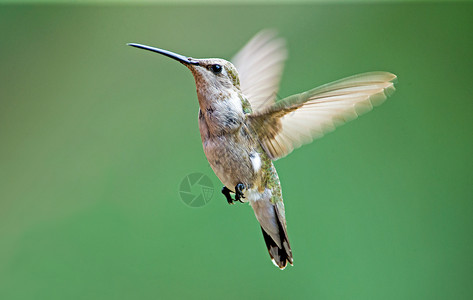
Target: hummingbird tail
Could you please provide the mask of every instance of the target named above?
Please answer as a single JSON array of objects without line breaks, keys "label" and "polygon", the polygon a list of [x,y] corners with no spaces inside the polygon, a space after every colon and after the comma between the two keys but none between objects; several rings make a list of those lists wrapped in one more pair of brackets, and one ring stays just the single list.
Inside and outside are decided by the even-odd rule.
[{"label": "hummingbird tail", "polygon": [[[286,251],[286,249],[279,248],[278,246],[272,238],[266,233],[262,227],[261,227],[264,239],[270,256],[274,264],[282,270],[287,266],[287,262],[293,265],[292,253],[289,247],[289,251]],[[286,239],[284,242],[288,242]]]},{"label": "hummingbird tail", "polygon": [[282,270],[286,267],[288,263],[293,265],[293,258],[287,234],[285,227],[281,222],[281,216],[276,205],[273,205],[274,211],[276,217],[276,221],[278,229],[279,235],[278,237],[280,242],[278,245],[271,235],[266,232],[263,227],[261,227],[263,235],[268,251],[273,263]]},{"label": "hummingbird tail", "polygon": [[274,264],[282,270],[289,264],[293,265],[293,257],[286,229],[285,211],[282,199],[274,203],[269,199],[265,199],[264,194],[263,197],[256,200],[251,200],[249,201],[255,213],[257,219],[261,226],[265,243],[270,256]]}]

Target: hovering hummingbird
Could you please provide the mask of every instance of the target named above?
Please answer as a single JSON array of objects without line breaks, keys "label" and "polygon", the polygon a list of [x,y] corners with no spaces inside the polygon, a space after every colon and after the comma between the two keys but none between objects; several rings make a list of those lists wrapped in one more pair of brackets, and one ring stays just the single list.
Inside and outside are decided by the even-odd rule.
[{"label": "hovering hummingbird", "polygon": [[287,53],[284,40],[278,37],[274,31],[263,30],[252,38],[233,59],[233,63],[219,58],[196,59],[161,49],[134,43],[128,45],[162,54],[176,60],[186,66],[194,76],[199,104],[198,121],[204,152],[211,167],[224,186],[222,192],[230,205],[235,201],[249,202],[260,224],[265,242],[273,263],[281,269],[285,268],[288,263],[293,264],[293,258],[286,227],[285,211],[278,174],[272,162],[287,155],[296,148],[333,130],[338,126],[357,117],[383,102],[394,90],[395,75],[387,72],[372,72],[351,76],[277,101],[276,95]]}]

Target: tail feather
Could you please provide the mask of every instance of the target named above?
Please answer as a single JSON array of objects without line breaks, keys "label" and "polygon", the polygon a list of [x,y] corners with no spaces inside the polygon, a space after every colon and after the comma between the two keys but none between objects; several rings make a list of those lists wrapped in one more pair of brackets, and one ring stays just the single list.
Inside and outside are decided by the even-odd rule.
[{"label": "tail feather", "polygon": [[284,204],[282,203],[282,199],[274,203],[269,199],[261,199],[261,194],[259,200],[249,201],[254,211],[256,217],[262,229],[264,239],[270,256],[274,264],[281,269],[283,269],[289,264],[293,265],[293,257],[286,229],[286,225]]},{"label": "tail feather", "polygon": [[261,228],[262,230],[263,235],[269,254],[273,263],[282,270],[287,266],[287,263],[293,264],[292,254],[289,250],[289,253],[284,249],[279,248],[272,238],[265,232],[263,228]]},{"label": "tail feather", "polygon": [[[293,258],[287,234],[285,227],[281,222],[280,217],[277,206],[273,205],[275,214],[277,220],[277,224],[279,233],[279,239],[278,243],[261,227],[264,239],[270,256],[274,264],[282,270],[287,266],[287,262],[293,265]],[[281,245],[281,247],[277,245]]]}]

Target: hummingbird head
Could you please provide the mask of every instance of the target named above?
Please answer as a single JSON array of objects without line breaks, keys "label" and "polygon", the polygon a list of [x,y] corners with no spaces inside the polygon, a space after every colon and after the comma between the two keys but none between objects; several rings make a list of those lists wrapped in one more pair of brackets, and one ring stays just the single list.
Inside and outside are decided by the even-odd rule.
[{"label": "hummingbird head", "polygon": [[242,101],[246,101],[241,94],[238,72],[231,62],[219,58],[197,59],[188,57],[165,50],[138,44],[127,44],[131,46],[151,51],[167,56],[185,65],[192,73],[195,79],[200,110],[199,118],[205,119],[211,132],[218,133],[230,131],[234,130],[240,126],[244,118],[244,113]]},{"label": "hummingbird head", "polygon": [[198,88],[201,87],[207,86],[221,91],[224,90],[240,89],[240,85],[238,73],[232,63],[223,59],[213,58],[207,59],[192,59],[198,62],[198,65],[187,64],[187,66],[193,74]]},{"label": "hummingbird head", "polygon": [[210,92],[213,90],[220,92],[227,90],[238,90],[239,92],[240,86],[238,72],[231,62],[221,59],[216,58],[202,59],[196,59],[191,57],[187,57],[173,52],[162,49],[152,47],[139,44],[131,43],[127,45],[155,52],[169,57],[176,60],[184,65],[191,70],[196,82],[197,90],[206,90]]}]

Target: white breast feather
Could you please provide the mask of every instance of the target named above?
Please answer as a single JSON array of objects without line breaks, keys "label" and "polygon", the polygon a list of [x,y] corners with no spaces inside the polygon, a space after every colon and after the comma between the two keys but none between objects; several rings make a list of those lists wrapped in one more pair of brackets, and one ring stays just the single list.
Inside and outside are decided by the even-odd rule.
[{"label": "white breast feather", "polygon": [[257,188],[254,188],[247,190],[244,194],[246,202],[248,201],[253,202],[262,201],[268,201],[271,199],[272,193],[270,189],[266,188],[263,192],[264,193],[260,193]]},{"label": "white breast feather", "polygon": [[259,154],[255,152],[253,152],[252,154],[251,152],[250,158],[254,172],[256,173],[260,170],[261,166],[261,159]]}]

